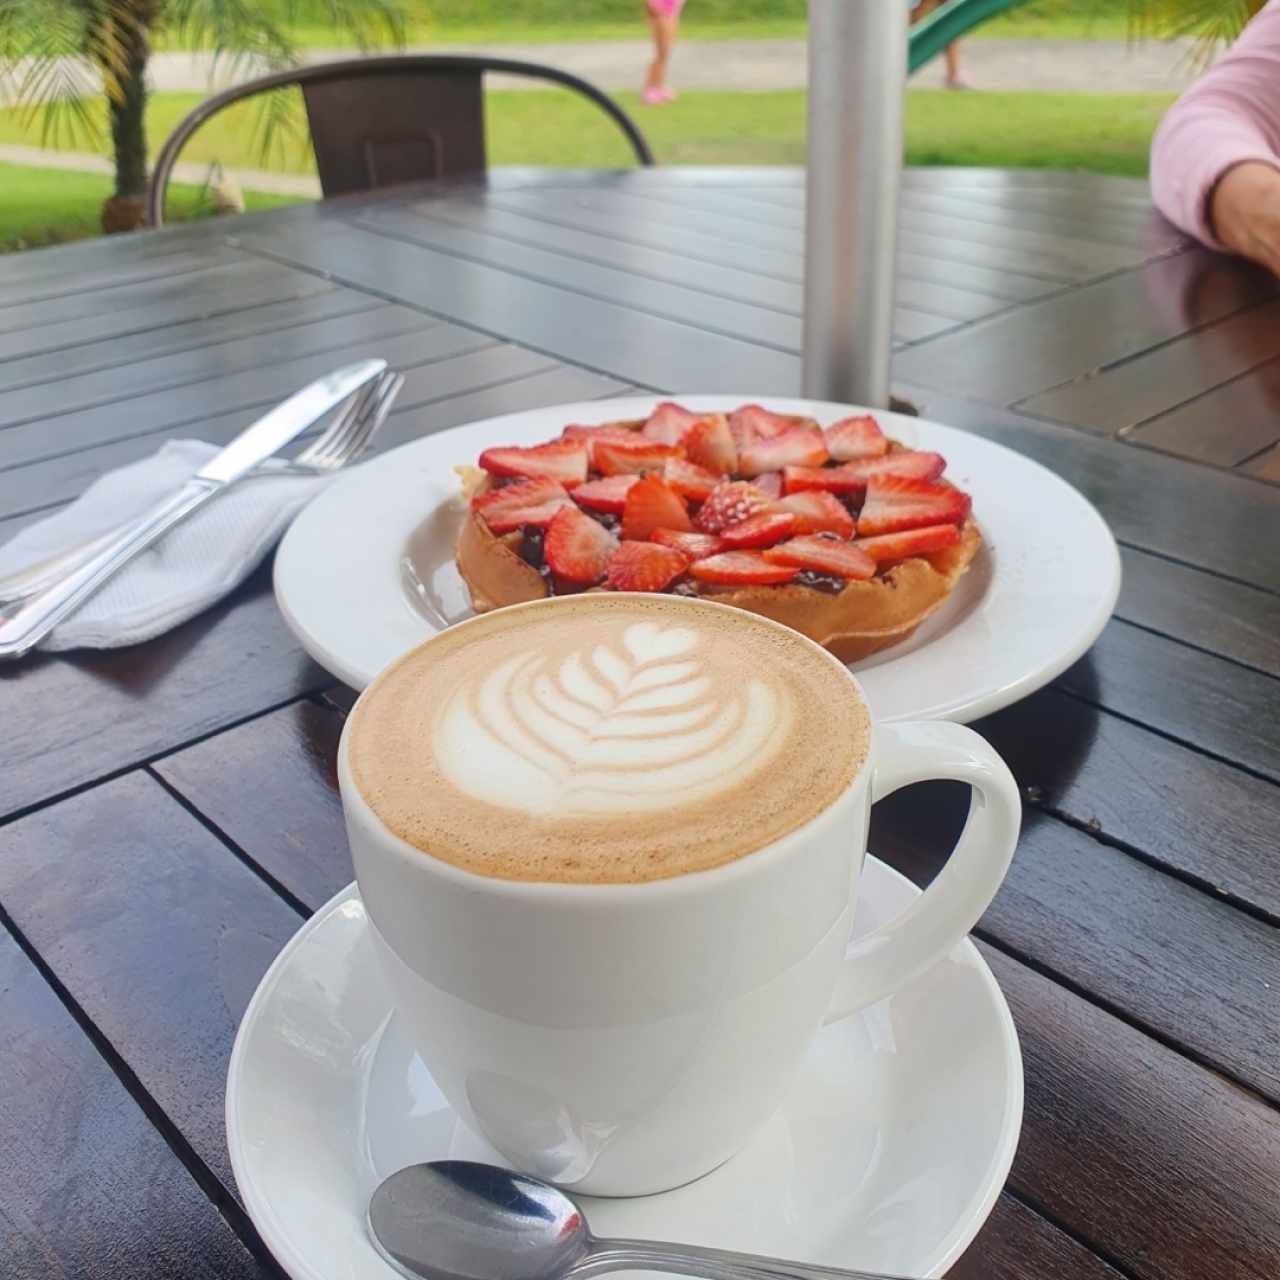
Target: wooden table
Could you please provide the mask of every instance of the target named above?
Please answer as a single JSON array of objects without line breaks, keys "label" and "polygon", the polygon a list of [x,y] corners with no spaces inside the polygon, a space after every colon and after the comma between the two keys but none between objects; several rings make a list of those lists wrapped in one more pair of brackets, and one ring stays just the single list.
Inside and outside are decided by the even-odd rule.
[{"label": "wooden table", "polygon": [[[1026,826],[1012,874],[977,933],[1013,1009],[1026,1059],[1027,1103],[1020,1151],[993,1217],[953,1275],[1040,1280],[1275,1278],[1280,1272],[1280,518],[1280,288],[1262,273],[1194,248],[1151,216],[1140,185],[1090,176],[939,170],[909,173],[903,209],[895,390],[930,416],[1010,445],[1050,466],[1095,501],[1123,545],[1125,582],[1117,614],[1092,652],[1046,690],[977,725],[1008,759],[1026,793]],[[234,1029],[262,971],[304,918],[352,877],[331,770],[349,692],[306,658],[276,612],[265,568],[227,602],[156,642],[123,651],[38,659],[0,673],[0,1027],[0,1270],[7,1278],[276,1276],[238,1200],[223,1138],[223,1083]],[[506,172],[475,188],[422,189],[6,258],[0,272],[0,539],[72,498],[100,472],[144,456],[170,435],[224,441],[283,394],[342,361],[380,353],[408,377],[380,447],[496,413],[641,389],[793,394],[799,386],[801,177],[791,170],[675,170],[620,175]],[[963,796],[938,783],[879,806],[872,847],[923,883],[960,824]]]}]

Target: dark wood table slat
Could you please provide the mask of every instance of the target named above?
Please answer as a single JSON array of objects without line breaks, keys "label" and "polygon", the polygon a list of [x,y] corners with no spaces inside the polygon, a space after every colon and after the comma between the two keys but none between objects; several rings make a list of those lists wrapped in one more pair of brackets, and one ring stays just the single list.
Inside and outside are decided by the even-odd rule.
[{"label": "dark wood table slat", "polygon": [[[506,191],[486,197],[489,202],[640,244],[677,248],[692,255],[731,265],[750,259],[758,270],[771,272],[789,280],[803,278],[802,248],[798,236],[769,234],[767,228],[750,238],[727,236],[719,218],[694,220],[685,209],[673,209],[665,215],[660,207],[641,207],[631,194],[590,189],[579,191],[554,192]],[[932,281],[1012,300],[1039,298],[1061,286],[1063,281],[1019,271],[1007,262],[990,262],[986,255],[974,254],[972,261],[953,259],[937,251],[924,253],[922,245],[914,241],[900,244],[896,262],[900,276],[926,282]]]},{"label": "dark wood table slat", "polygon": [[1280,681],[1121,622],[1110,622],[1092,651],[1057,681],[1059,686],[1089,702],[1141,722],[1158,731],[1276,781],[1280,781]]},{"label": "dark wood table slat", "polygon": [[1275,526],[1277,495],[1243,475],[1208,469],[1147,450],[1132,449],[1117,456],[1118,445],[990,406],[895,381],[895,390],[917,403],[923,415],[969,430],[1032,457],[1079,489],[1099,510],[1119,540],[1135,547],[1280,594],[1280,541],[1258,536],[1259,531]]},{"label": "dark wood table slat", "polygon": [[1054,689],[1047,689],[978,723],[977,727],[1013,766],[1029,806],[1024,821],[1038,823],[1037,809],[1053,811],[1102,839],[1137,851],[1158,866],[1169,869],[1276,922],[1280,922],[1280,862],[1274,857],[1276,816],[1280,793],[1274,784],[1217,761]]},{"label": "dark wood table slat", "polygon": [[947,1273],[947,1280],[1120,1280],[1121,1274],[1077,1241],[1006,1192],[998,1200],[991,1217],[958,1262]]},{"label": "dark wood table slat", "polygon": [[1280,596],[1220,577],[1128,547],[1122,547],[1123,579],[1117,610],[1118,617],[1280,678]]},{"label": "dark wood table slat", "polygon": [[[18,466],[81,449],[163,431],[183,429],[216,413],[251,407],[269,408],[312,380],[340,366],[363,358],[384,357],[396,368],[411,368],[496,344],[493,338],[451,325],[428,323],[405,332],[407,309],[382,307],[343,318],[351,336],[342,342],[329,329],[322,345],[308,352],[300,335],[290,330],[289,358],[272,359],[273,342],[263,341],[258,365],[236,372],[208,368],[208,376],[193,383],[147,392],[126,401],[115,401],[61,416],[53,428],[45,418],[0,431],[0,466]],[[385,327],[396,331],[393,337],[382,332]]]},{"label": "dark wood table slat", "polygon": [[327,272],[344,281],[426,309],[447,318],[641,385],[703,385],[709,392],[739,384],[749,375],[756,385],[798,387],[798,357],[596,299],[476,263],[466,262],[424,247],[381,237],[354,226],[296,238],[282,225],[241,237],[244,243],[282,259]]},{"label": "dark wood table slat", "polygon": [[226,1189],[235,1190],[225,1139],[223,1101],[227,1064],[237,1024],[266,968],[300,924],[299,916],[150,776],[137,771],[12,824],[1,833],[5,855],[0,861],[0,902],[67,990]]},{"label": "dark wood table slat", "polygon": [[[1246,309],[1139,356],[1020,402],[1016,407],[1023,412],[1110,434],[1146,421],[1200,398],[1204,388],[1232,379],[1280,354],[1280,301],[1270,301]],[[1198,417],[1206,448],[1217,456],[1205,456],[1203,460],[1228,465],[1276,439],[1274,434],[1243,450],[1231,424],[1221,429],[1212,412]],[[1158,439],[1147,440],[1158,448]]]},{"label": "dark wood table slat", "polygon": [[308,280],[286,268],[266,274],[254,259],[138,282],[106,287],[84,294],[0,308],[0,358],[7,359],[51,349],[104,340],[104,325],[109,324],[115,337],[179,320],[201,318],[222,309],[239,310],[253,304],[253,295],[284,297],[288,288],[312,293],[333,287],[323,280]]},{"label": "dark wood table slat", "polygon": [[1237,466],[1280,442],[1280,357],[1255,367],[1181,405],[1123,433],[1130,442],[1198,461],[1223,466]]},{"label": "dark wood table slat", "polygon": [[[900,203],[898,225],[905,244],[928,246],[918,251],[965,261],[982,260],[988,250],[994,255],[997,265],[1004,265],[1003,255],[1011,249],[1019,253],[1016,262],[1026,266],[1023,254],[1031,255],[1037,275],[1047,274],[1067,280],[1091,278],[1105,272],[1130,268],[1140,263],[1145,255],[1131,242],[1124,248],[1089,238],[1087,221],[1079,222],[1073,235],[1009,226],[994,228],[987,223],[954,214],[940,214],[916,207],[908,198]],[[802,235],[804,226],[804,205],[788,209],[771,202],[758,202],[740,192],[666,192],[661,193],[661,201],[686,207],[705,208],[747,221],[788,230],[794,238]]]},{"label": "dark wood table slat", "polygon": [[1280,1193],[1280,1117],[1274,1109],[1009,958],[984,948],[1018,1025],[1028,1082],[1023,1131],[1011,1178],[1013,1187],[1078,1235],[1100,1247],[1139,1280],[1204,1280],[1221,1275],[1236,1280],[1272,1280],[1280,1250],[1280,1220],[1273,1210]]},{"label": "dark wood table slat", "polygon": [[1280,445],[1270,449],[1247,462],[1242,469],[1249,474],[1272,483],[1280,483]]},{"label": "dark wood table slat", "polygon": [[29,658],[21,665],[0,667],[0,722],[5,725],[6,759],[0,774],[0,817],[169,750],[219,728],[328,685],[333,680],[307,657],[278,614],[265,567],[231,598],[131,654],[124,664],[110,651],[85,651],[66,656]]},{"label": "dark wood table slat", "polygon": [[1261,271],[1200,249],[1151,263],[1133,272],[1125,272],[987,320],[898,356],[894,373],[905,380],[996,405],[1013,404],[1132,357],[1186,333],[1275,296],[1278,286]]},{"label": "dark wood table slat", "polygon": [[[178,354],[207,351],[211,346],[236,342],[376,309],[377,302],[352,290],[338,290],[299,271],[288,274],[292,289],[267,278],[263,305],[253,306],[253,288],[246,289],[246,307],[192,320],[175,317],[138,333],[122,333],[110,339],[36,354],[0,365],[0,397],[13,390],[95,374],[99,385],[123,366],[138,366],[139,390],[146,389],[148,376],[164,377],[163,369],[150,363],[168,357],[175,366]],[[305,287],[308,280],[321,287]]]},{"label": "dark wood table slat", "polygon": [[0,929],[0,1019],[6,1029],[0,1054],[0,1161],[4,1170],[3,1210],[0,1214],[0,1268],[7,1280],[124,1276],[134,1280],[260,1280],[269,1273],[260,1268],[15,942]]},{"label": "dark wood table slat", "polygon": [[[431,327],[436,321],[411,308],[391,305],[344,315],[309,319],[307,299],[274,309],[269,320],[271,337],[253,332],[254,312],[246,313],[242,322],[248,334],[238,337],[235,313],[209,322],[204,326],[214,340],[202,346],[126,363],[60,379],[50,369],[32,385],[0,393],[0,429],[35,421],[42,424],[57,417],[119,400],[123,391],[132,399],[148,392],[176,388],[254,369],[275,362],[283,363],[314,351],[339,349],[366,336],[391,338]],[[295,325],[287,323],[292,310],[302,321]],[[322,294],[321,312],[329,298]]]}]

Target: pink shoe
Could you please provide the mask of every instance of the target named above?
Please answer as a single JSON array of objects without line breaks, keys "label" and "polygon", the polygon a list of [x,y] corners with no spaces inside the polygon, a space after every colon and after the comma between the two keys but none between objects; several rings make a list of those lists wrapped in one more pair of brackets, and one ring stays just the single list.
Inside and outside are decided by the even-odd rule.
[{"label": "pink shoe", "polygon": [[642,92],[641,101],[646,105],[661,105],[674,100],[675,94],[670,88],[663,86],[649,86]]}]

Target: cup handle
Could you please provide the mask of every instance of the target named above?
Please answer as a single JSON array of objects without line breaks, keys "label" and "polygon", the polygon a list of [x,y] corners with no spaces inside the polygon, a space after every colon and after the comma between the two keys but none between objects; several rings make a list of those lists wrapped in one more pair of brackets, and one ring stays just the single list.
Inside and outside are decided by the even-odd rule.
[{"label": "cup handle", "polygon": [[877,726],[871,793],[872,804],[906,785],[933,779],[957,780],[971,784],[973,794],[968,819],[950,859],[927,890],[901,915],[851,944],[825,1021],[840,1019],[904,986],[948,953],[972,928],[998,891],[1012,858],[1020,827],[1021,806],[1018,788],[1006,764],[984,739],[968,728],[951,723],[921,721]]}]

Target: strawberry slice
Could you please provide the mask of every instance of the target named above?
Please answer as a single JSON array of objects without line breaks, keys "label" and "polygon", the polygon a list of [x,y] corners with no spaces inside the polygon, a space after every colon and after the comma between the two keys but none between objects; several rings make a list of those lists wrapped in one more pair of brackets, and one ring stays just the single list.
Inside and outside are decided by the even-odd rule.
[{"label": "strawberry slice", "polygon": [[765,472],[754,477],[752,483],[769,497],[775,499],[780,498],[784,493],[782,472]]},{"label": "strawberry slice", "polygon": [[725,548],[724,540],[718,536],[695,532],[686,532],[661,528],[653,531],[650,537],[650,541],[681,551],[691,560],[698,560],[717,553]]},{"label": "strawberry slice", "polygon": [[668,458],[683,456],[683,450],[678,446],[660,444],[644,438],[633,438],[627,441],[599,440],[593,444],[593,465],[605,475],[639,474],[649,471],[661,472]]},{"label": "strawberry slice", "polygon": [[573,498],[581,506],[595,510],[620,514],[623,512],[627,494],[631,487],[639,481],[639,477],[634,475],[616,475],[588,481],[576,487],[573,492]]},{"label": "strawberry slice", "polygon": [[724,552],[696,562],[689,566],[689,574],[699,581],[723,585],[777,584],[789,581],[799,571],[793,567],[771,564],[757,551],[738,550]]},{"label": "strawberry slice", "polygon": [[667,458],[663,470],[663,479],[673,489],[683,497],[698,501],[705,500],[719,482],[721,477],[715,473],[686,459],[676,458]]},{"label": "strawberry slice", "polygon": [[740,549],[772,546],[790,535],[795,525],[795,516],[789,512],[774,510],[765,510],[723,530],[721,537],[727,548]]},{"label": "strawberry slice", "polygon": [[878,563],[929,554],[957,544],[960,540],[960,528],[954,524],[942,524],[861,539],[851,545],[860,549]]},{"label": "strawberry slice", "polygon": [[938,480],[945,468],[945,460],[938,453],[918,451],[899,451],[882,457],[858,460],[845,464],[843,469],[850,474],[869,479],[872,475],[893,475],[928,481]]},{"label": "strawberry slice", "polygon": [[833,532],[844,538],[852,538],[855,531],[855,521],[847,508],[829,492],[810,490],[793,494],[783,498],[774,504],[775,509],[790,511],[795,517],[794,533],[800,535],[828,531]]},{"label": "strawberry slice", "polygon": [[894,475],[871,476],[868,483],[867,496],[858,519],[858,534],[862,536],[890,533],[945,523],[960,523],[968,514],[972,499],[952,487]]},{"label": "strawberry slice", "polygon": [[739,450],[759,441],[774,437],[796,427],[796,420],[790,416],[773,413],[756,404],[748,404],[734,411],[729,417],[728,423],[732,437]]},{"label": "strawberry slice", "polygon": [[738,452],[724,415],[715,414],[704,418],[691,429],[683,440],[685,452],[690,461],[719,475],[732,475],[738,470]]},{"label": "strawberry slice", "polygon": [[848,465],[829,467],[788,466],[783,471],[783,491],[788,494],[811,490],[820,490],[832,493],[861,493],[867,485],[866,477],[856,473]]},{"label": "strawberry slice", "polygon": [[471,500],[471,509],[480,515],[493,533],[500,534],[528,525],[545,527],[559,510],[573,504],[569,494],[557,480],[527,479],[479,494]]},{"label": "strawberry slice", "polygon": [[627,493],[623,513],[621,530],[624,540],[646,541],[654,530],[662,528],[688,532],[693,530],[684,499],[656,475],[647,475],[635,483]]},{"label": "strawberry slice", "polygon": [[875,574],[876,561],[864,550],[852,543],[841,540],[829,534],[798,537],[767,549],[763,553],[766,560],[772,563],[792,566],[855,580],[868,579]]},{"label": "strawberry slice", "polygon": [[641,439],[638,432],[616,424],[605,424],[590,426],[572,424],[564,428],[560,439],[584,443],[588,451],[589,465],[595,467],[595,448],[599,442],[615,442],[630,443]]},{"label": "strawberry slice", "polygon": [[684,573],[689,563],[688,558],[679,550],[651,542],[623,541],[608,560],[608,585],[615,590],[623,591],[662,592],[673,580]]},{"label": "strawberry slice", "polygon": [[869,415],[859,415],[843,419],[827,427],[823,432],[830,458],[838,462],[883,456],[887,451],[889,443],[875,419]]},{"label": "strawberry slice", "polygon": [[557,480],[569,489],[587,479],[588,457],[586,447],[581,442],[560,440],[528,448],[513,446],[486,449],[479,457],[479,466],[493,474]]},{"label": "strawberry slice", "polygon": [[770,505],[770,499],[755,486],[745,481],[722,481],[703,504],[694,520],[697,528],[705,533],[718,534],[731,525],[740,523]]},{"label": "strawberry slice", "polygon": [[778,471],[789,466],[820,467],[827,459],[827,450],[821,431],[815,427],[799,426],[764,440],[760,440],[740,450],[738,468],[743,475],[752,476],[765,472]]},{"label": "strawberry slice", "polygon": [[557,512],[547,527],[544,539],[544,554],[546,562],[558,577],[570,583],[587,586],[594,585],[604,577],[607,565],[618,544],[613,534],[572,504]]},{"label": "strawberry slice", "polygon": [[679,444],[693,427],[701,420],[701,416],[671,401],[667,401],[659,404],[641,429],[643,436],[658,443],[669,444]]}]

